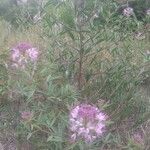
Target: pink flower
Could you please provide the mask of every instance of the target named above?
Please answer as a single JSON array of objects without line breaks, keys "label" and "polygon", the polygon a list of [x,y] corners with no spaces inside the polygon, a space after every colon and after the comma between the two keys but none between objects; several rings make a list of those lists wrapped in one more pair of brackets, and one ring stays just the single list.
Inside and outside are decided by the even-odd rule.
[{"label": "pink flower", "polygon": [[15,61],[18,61],[16,60],[20,57],[20,53],[18,49],[13,49],[12,55],[12,59]]},{"label": "pink flower", "polygon": [[90,119],[94,118],[97,113],[98,109],[93,106],[87,104],[83,104],[79,107],[81,108],[78,110],[78,115],[83,117],[86,118],[92,118]]},{"label": "pink flower", "polygon": [[20,50],[21,51],[25,51],[33,47],[32,46],[32,45],[28,43],[24,42],[20,43],[14,48]]},{"label": "pink flower", "polygon": [[28,62],[35,62],[37,60],[38,56],[38,54],[39,54],[37,49],[32,46],[32,45],[28,43],[23,42],[21,43],[20,43],[17,45],[12,49],[11,58],[13,63],[12,66],[14,66],[18,68],[18,67],[21,68],[25,68],[26,64],[28,64]]},{"label": "pink flower", "polygon": [[133,135],[133,139],[135,143],[140,144],[144,144],[144,138],[140,133],[136,133]]},{"label": "pink flower", "polygon": [[28,54],[32,61],[36,61],[38,57],[38,52],[36,48],[32,48],[30,49],[29,49],[25,52]]},{"label": "pink flower", "polygon": [[73,108],[70,112],[69,125],[70,123],[69,129],[71,134],[70,136],[72,141],[75,141],[79,139],[82,139],[86,142],[91,142],[93,141],[97,138],[103,135],[104,129],[105,129],[107,116],[101,111],[96,107],[92,105],[86,104],[81,104]]},{"label": "pink flower", "polygon": [[24,121],[28,121],[32,119],[33,115],[33,113],[29,111],[24,111],[22,112],[21,113],[21,117]]},{"label": "pink flower", "polygon": [[127,17],[129,17],[133,15],[134,12],[133,9],[134,8],[128,7],[123,10],[123,15]]}]

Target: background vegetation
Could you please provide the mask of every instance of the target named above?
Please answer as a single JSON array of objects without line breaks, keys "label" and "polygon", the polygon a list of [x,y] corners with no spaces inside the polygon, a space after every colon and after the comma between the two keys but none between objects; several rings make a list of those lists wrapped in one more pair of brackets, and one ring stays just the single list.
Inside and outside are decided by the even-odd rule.
[{"label": "background vegetation", "polygon": [[[150,135],[149,113],[150,103],[150,16],[145,13],[150,7],[149,1],[138,0],[130,2],[117,0],[65,0],[29,1],[25,3],[17,1],[7,0],[0,0],[0,103],[0,142],[6,150],[16,149],[21,150],[113,150],[120,150],[125,149],[130,150],[148,150],[150,147],[149,139]],[[104,136],[98,139],[93,144],[85,144],[82,140],[75,143],[69,143],[68,120],[69,112],[73,105],[80,103],[88,103],[97,105],[101,109],[102,109],[108,114],[110,122]],[[10,51],[13,46],[22,41],[31,43],[39,49],[40,56],[37,63],[36,68],[30,67],[23,70],[11,69]],[[131,17],[127,17],[122,14],[123,9],[129,6],[134,9],[134,13]],[[24,111],[32,112],[33,116],[27,121],[22,121],[21,114]]]}]

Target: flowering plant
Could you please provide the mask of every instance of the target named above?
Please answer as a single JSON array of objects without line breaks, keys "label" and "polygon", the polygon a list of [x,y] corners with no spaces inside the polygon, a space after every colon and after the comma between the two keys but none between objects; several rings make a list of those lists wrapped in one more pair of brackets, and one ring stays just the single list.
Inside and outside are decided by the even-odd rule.
[{"label": "flowering plant", "polygon": [[106,126],[106,122],[107,116],[100,110],[96,107],[92,105],[86,104],[80,104],[73,108],[70,113],[70,123],[71,139],[72,141],[76,141],[76,140],[81,138],[82,139],[87,142],[91,142],[95,140],[97,138],[103,135],[104,130]]},{"label": "flowering plant", "polygon": [[133,15],[134,12],[133,9],[134,8],[128,7],[123,10],[123,15],[127,17],[129,17]]},{"label": "flowering plant", "polygon": [[11,59],[13,63],[12,66],[15,66],[16,68],[20,67],[21,68],[25,68],[26,64],[28,64],[29,60],[31,62],[35,62],[37,59],[39,54],[37,48],[33,47],[32,45],[28,43],[23,42],[21,43],[20,43],[13,48],[12,47]]},{"label": "flowering plant", "polygon": [[32,119],[33,115],[33,113],[29,111],[22,111],[21,114],[21,119],[24,121],[28,121]]}]

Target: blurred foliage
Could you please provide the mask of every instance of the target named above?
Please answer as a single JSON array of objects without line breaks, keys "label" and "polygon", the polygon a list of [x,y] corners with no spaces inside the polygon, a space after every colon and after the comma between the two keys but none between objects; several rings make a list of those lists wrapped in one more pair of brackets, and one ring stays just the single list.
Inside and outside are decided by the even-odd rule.
[{"label": "blurred foliage", "polygon": [[28,1],[30,2],[24,3],[22,1],[22,3],[16,0],[12,1],[14,0],[4,0],[6,1],[0,0],[0,14],[1,18],[2,18],[9,22],[13,27],[18,28],[20,26],[26,27],[30,25],[31,24],[33,24],[33,17],[37,14],[39,9],[38,4],[36,0]]},{"label": "blurred foliage", "polygon": [[[8,80],[8,75],[6,67],[4,65],[0,64],[0,71],[1,69],[0,76],[0,98],[1,100],[1,96],[6,92],[7,86],[8,82],[7,84]],[[0,103],[1,103],[1,102],[0,101]]]}]

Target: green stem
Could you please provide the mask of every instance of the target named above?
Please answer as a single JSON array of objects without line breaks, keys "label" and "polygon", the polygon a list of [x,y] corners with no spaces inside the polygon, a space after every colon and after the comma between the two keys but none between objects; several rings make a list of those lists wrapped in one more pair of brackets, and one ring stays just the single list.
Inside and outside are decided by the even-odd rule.
[{"label": "green stem", "polygon": [[83,39],[83,37],[84,39],[83,34],[81,30],[81,26],[80,28],[79,35],[80,44],[79,47],[80,45],[79,56],[79,71],[78,84],[78,89],[81,90],[82,88],[82,72],[83,58],[84,52]]}]

